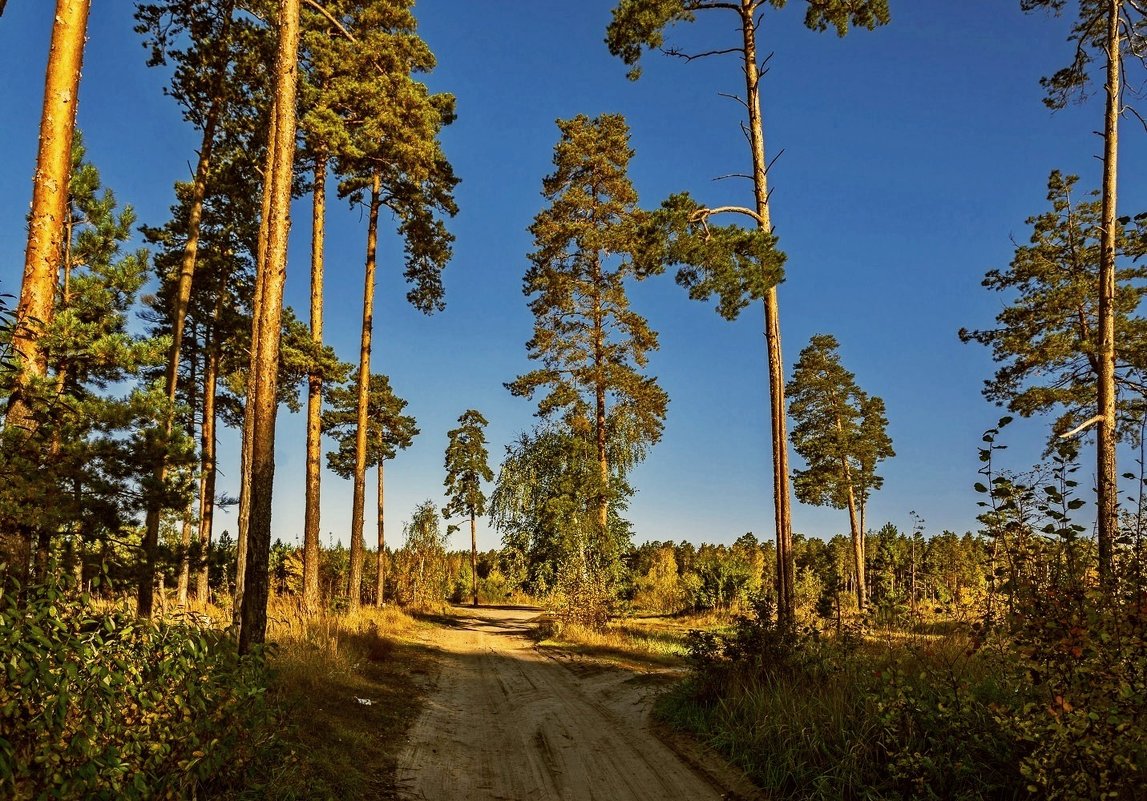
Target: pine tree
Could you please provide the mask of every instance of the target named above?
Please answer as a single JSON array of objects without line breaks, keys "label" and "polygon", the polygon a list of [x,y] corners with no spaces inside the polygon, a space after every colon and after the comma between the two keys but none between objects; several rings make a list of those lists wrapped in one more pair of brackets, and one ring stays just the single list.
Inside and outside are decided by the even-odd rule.
[{"label": "pine tree", "polygon": [[[1135,0],[1077,0],[1077,20],[1068,36],[1075,49],[1071,63],[1040,82],[1048,92],[1045,101],[1052,109],[1062,108],[1074,97],[1081,98],[1090,82],[1089,66],[1097,54],[1104,69],[1103,179],[1101,188],[1100,241],[1096,328],[1097,412],[1090,422],[1097,423],[1097,532],[1100,582],[1111,585],[1115,540],[1118,528],[1118,497],[1116,447],[1118,437],[1116,324],[1119,291],[1116,262],[1121,223],[1117,219],[1118,118],[1124,113],[1124,74],[1127,64],[1137,62],[1140,67],[1147,66],[1147,10]],[[1028,12],[1041,9],[1061,14],[1068,0],[1020,0],[1021,9]]]},{"label": "pine tree", "polygon": [[653,379],[638,372],[647,365],[648,353],[657,348],[657,336],[645,319],[630,309],[624,281],[635,273],[631,255],[638,246],[641,217],[627,171],[631,156],[626,123],[620,115],[603,115],[594,119],[583,116],[557,122],[562,135],[554,154],[555,171],[543,181],[543,195],[551,205],[538,214],[530,229],[536,244],[523,285],[535,317],[534,336],[527,344],[530,357],[544,365],[506,385],[514,395],[532,398],[543,388],[547,392],[538,402],[538,415],[549,420],[559,416],[574,437],[586,437],[593,441],[598,467],[598,495],[593,504],[599,533],[608,532],[610,502],[617,497],[613,482],[642,458],[646,447],[659,441],[669,398]]},{"label": "pine tree", "polygon": [[[1008,268],[989,270],[982,284],[993,291],[1007,294],[1011,302],[996,316],[996,328],[959,331],[960,339],[988,345],[999,367],[994,377],[985,383],[984,397],[1024,417],[1054,412],[1058,414],[1051,427],[1051,448],[1061,435],[1086,423],[1095,413],[1100,375],[1100,353],[1097,286],[1102,251],[1099,192],[1084,194],[1075,189],[1079,178],[1053,171],[1047,180],[1050,209],[1025,221],[1033,228],[1028,244],[1019,245]],[[1120,223],[1116,247],[1118,258],[1115,330],[1122,357],[1114,375],[1117,391],[1118,431],[1124,438],[1138,431],[1139,416],[1134,407],[1140,399],[1147,376],[1147,321],[1135,315],[1146,293],[1147,266],[1134,260],[1139,251],[1137,231]]]},{"label": "pine tree", "polygon": [[[381,606],[385,599],[386,565],[384,499],[384,463],[395,458],[398,451],[408,448],[420,432],[413,416],[402,414],[408,402],[394,394],[387,376],[377,374],[370,376],[370,391],[368,397],[366,439],[366,468],[375,467],[377,471],[377,523],[378,541],[375,604]],[[326,394],[328,409],[322,414],[322,431],[335,439],[338,449],[327,454],[327,462],[330,469],[344,479],[354,479],[357,467],[358,397],[357,383],[329,384]],[[350,365],[344,365],[348,372]]]},{"label": "pine tree", "polygon": [[[45,81],[38,150],[23,275],[10,347],[18,365],[17,382],[8,397],[4,422],[5,427],[35,433],[31,397],[40,390],[34,385],[45,376],[47,367],[40,343],[43,327],[51,321],[54,309],[58,263],[63,245],[73,135],[90,0],[57,0]],[[33,531],[22,527],[20,531],[7,533],[23,549],[15,564],[26,565],[31,552]],[[27,577],[18,571],[16,578],[21,581]]]},{"label": "pine tree", "polygon": [[867,605],[864,534],[861,510],[870,491],[880,488],[884,480],[875,473],[877,463],[894,455],[887,432],[883,401],[865,394],[856,383],[854,375],[843,367],[837,351],[839,344],[831,335],[817,334],[800,354],[792,379],[787,388],[790,414],[794,422],[792,440],[794,448],[806,463],[806,469],[794,471],[794,490],[798,499],[811,505],[847,508],[852,539],[858,608],[863,612]]},{"label": "pine tree", "polygon": [[458,419],[459,427],[448,431],[448,443],[445,454],[446,486],[448,501],[442,511],[444,517],[448,519],[460,515],[466,515],[470,518],[471,552],[472,604],[478,606],[476,526],[476,517],[486,513],[486,497],[482,490],[482,481],[493,481],[493,473],[489,466],[484,429],[488,422],[480,412],[471,409],[463,413]]},{"label": "pine tree", "polygon": [[336,174],[342,176],[338,191],[353,204],[366,203],[368,210],[362,334],[360,340],[357,454],[352,505],[350,606],[358,607],[364,546],[363,533],[367,441],[366,437],[379,212],[388,208],[397,220],[406,253],[405,278],[412,286],[406,295],[412,305],[428,314],[443,308],[442,272],[451,257],[452,238],[441,218],[458,212],[452,194],[457,181],[437,139],[443,127],[454,120],[454,98],[449,94],[432,94],[414,75],[434,68],[434,56],[417,34],[409,0],[386,2],[355,0],[348,2],[342,27],[354,36],[353,46],[340,50],[343,70],[323,91],[332,92],[331,106],[347,118],[345,135],[334,150]]},{"label": "pine tree", "polygon": [[[86,159],[81,136],[75,135],[64,225],[65,238],[58,263],[53,318],[40,330],[39,344],[46,372],[30,407],[32,428],[4,430],[0,472],[7,477],[0,495],[0,530],[35,532],[37,578],[44,580],[51,551],[61,536],[73,552],[110,536],[127,540],[145,503],[169,508],[186,502],[186,471],[176,472],[161,484],[150,477],[151,459],[166,458],[181,469],[189,465],[189,441],[178,432],[168,437],[157,424],[168,411],[163,395],[138,384],[142,371],[159,363],[162,341],[138,336],[130,332],[130,317],[138,292],[147,280],[148,260],[146,250],[126,251],[136,219],[131,207],[120,209],[111,190],[102,189],[98,171]],[[23,575],[28,551],[7,541],[5,561],[17,578]],[[0,395],[9,397],[18,387],[8,374]]]},{"label": "pine tree", "polygon": [[270,169],[264,177],[267,212],[264,216],[266,234],[257,275],[253,318],[250,420],[250,456],[247,468],[250,474],[250,501],[238,650],[242,653],[265,640],[269,587],[268,564],[270,543],[281,318],[286,269],[287,244],[296,136],[296,103],[300,0],[280,0],[278,16],[278,46],[274,82],[274,138],[268,148]]},{"label": "pine tree", "polygon": [[[702,225],[713,215],[728,212],[750,217],[767,237],[773,234],[770,209],[760,85],[765,70],[758,54],[758,36],[763,28],[765,8],[783,8],[784,0],[619,0],[607,29],[606,42],[611,52],[631,66],[630,79],[640,76],[638,63],[645,49],[658,50],[687,59],[728,54],[738,55],[745,82],[744,104],[748,118],[745,128],[751,152],[754,201],[752,208],[734,206],[694,209],[690,212]],[[727,288],[720,292],[722,313],[744,305],[742,291],[764,286],[764,314],[769,383],[774,505],[777,548],[777,577],[778,617],[784,626],[794,626],[795,585],[784,390],[784,369],[781,347],[777,290],[771,274],[779,265],[775,259],[759,258],[762,279],[745,281],[742,272],[716,274],[715,278]],[[805,27],[821,32],[831,27],[843,37],[851,26],[872,29],[889,21],[888,0],[807,0]],[[666,29],[678,23],[694,23],[699,12],[729,12],[737,17],[740,43],[693,55],[674,48],[664,49]],[[703,286],[699,296],[709,296]]]}]

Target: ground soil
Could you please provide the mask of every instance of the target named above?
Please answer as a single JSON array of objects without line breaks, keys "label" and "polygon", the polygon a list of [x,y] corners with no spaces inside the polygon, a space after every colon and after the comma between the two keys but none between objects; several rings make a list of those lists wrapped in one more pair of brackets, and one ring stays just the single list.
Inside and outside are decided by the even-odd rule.
[{"label": "ground soil", "polygon": [[658,735],[648,721],[649,707],[660,677],[656,671],[642,672],[581,659],[557,658],[537,648],[529,635],[540,610],[521,607],[485,607],[460,611],[426,635],[436,651],[439,669],[428,694],[424,712],[410,731],[408,742],[399,757],[396,778],[399,797],[411,801],[673,801],[706,801],[749,797],[742,779],[713,757],[680,740]]}]

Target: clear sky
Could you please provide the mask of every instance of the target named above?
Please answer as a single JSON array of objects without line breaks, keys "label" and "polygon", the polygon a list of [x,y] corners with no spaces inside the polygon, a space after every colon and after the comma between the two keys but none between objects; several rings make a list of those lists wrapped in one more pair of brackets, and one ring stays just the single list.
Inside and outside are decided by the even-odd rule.
[{"label": "clear sky", "polygon": [[[929,532],[974,528],[979,435],[1001,415],[979,393],[993,366],[985,348],[958,342],[957,329],[989,326],[1002,301],[979,286],[985,270],[1008,264],[1015,240],[1027,240],[1026,218],[1045,210],[1046,177],[1053,168],[1081,174],[1083,188],[1099,185],[1100,99],[1053,114],[1043,106],[1039,79],[1070,58],[1065,21],[1021,14],[1015,0],[892,0],[892,24],[840,38],[803,29],[803,3],[794,0],[782,11],[769,11],[760,50],[775,53],[762,88],[769,158],[782,152],[770,174],[774,225],[789,262],[779,301],[787,368],[814,332],[834,333],[862,389],[885,398],[896,457],[884,465],[885,487],[870,503],[869,522],[910,528],[909,511],[921,514]],[[423,433],[387,467],[388,539],[396,543],[414,505],[428,497],[441,504],[445,434],[468,407],[487,415],[492,462],[500,461],[504,445],[534,423],[532,403],[510,396],[502,384],[530,368],[524,345],[533,324],[520,288],[531,244],[526,228],[542,206],[540,180],[550,171],[557,117],[620,111],[632,127],[632,180],[647,207],[682,189],[711,204],[749,203],[751,186],[716,176],[747,171],[748,151],[738,127],[739,107],[717,93],[742,91],[737,64],[728,58],[686,64],[653,54],[636,84],[602,43],[613,1],[424,0],[416,7],[422,33],[440,60],[429,85],[457,95],[459,118],[443,138],[459,177],[455,256],[445,275],[447,309],[427,318],[405,305],[400,246],[388,229],[381,247],[373,371],[388,373]],[[753,306],[733,325],[686,297],[669,275],[631,287],[631,300],[662,337],[650,367],[671,398],[664,436],[632,478],[639,491],[629,511],[638,538],[728,542],[747,531],[772,539],[772,509],[761,310]],[[134,204],[142,222],[162,224],[172,201],[172,182],[190,177],[197,137],[162,90],[166,74],[146,67],[127,0],[94,2],[78,113],[91,158],[121,201]],[[14,0],[0,19],[0,151],[0,292],[18,292],[52,8],[50,0]],[[357,358],[366,215],[332,203],[327,255],[327,336],[342,358]],[[302,538],[304,420],[283,411],[278,426],[274,535],[289,542]],[[1147,211],[1147,136],[1132,118],[1122,139],[1120,214]],[[300,205],[294,223],[286,300],[307,319],[309,211]],[[324,474],[322,536],[346,539],[350,518],[350,482]],[[734,42],[733,20],[710,14],[674,34],[674,42],[703,49]],[[848,530],[844,512],[796,505],[794,530],[824,537]],[[1010,458],[1021,468],[1039,458],[1046,421],[1032,421],[1009,432]],[[237,432],[223,432],[221,491],[238,493]],[[497,547],[497,532],[481,527],[479,547]],[[367,539],[374,539],[369,493]],[[234,530],[233,514],[216,525]]]}]

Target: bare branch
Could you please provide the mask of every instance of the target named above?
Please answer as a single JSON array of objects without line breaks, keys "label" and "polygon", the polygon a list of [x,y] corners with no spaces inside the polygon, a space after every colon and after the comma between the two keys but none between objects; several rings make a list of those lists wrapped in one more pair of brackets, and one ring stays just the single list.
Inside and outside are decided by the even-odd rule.
[{"label": "bare branch", "polygon": [[1061,439],[1069,438],[1079,433],[1085,429],[1093,425],[1104,421],[1103,415],[1096,415],[1075,428],[1065,433],[1060,435]]},{"label": "bare branch", "polygon": [[328,12],[324,7],[314,0],[302,0],[309,6],[318,12],[334,25],[345,37],[353,43],[358,44],[357,39],[340,23],[338,19]]},{"label": "bare branch", "polygon": [[785,151],[785,149],[781,148],[776,155],[768,164],[765,169],[765,174],[767,175],[773,166],[782,155]]},{"label": "bare branch", "polygon": [[662,54],[682,59],[687,62],[712,56],[718,56],[744,52],[743,47],[734,47],[731,48],[701,52],[692,54],[684,52],[676,48],[660,48]]},{"label": "bare branch", "polygon": [[692,216],[692,220],[707,225],[708,217],[724,213],[734,213],[750,217],[763,226],[764,221],[761,215],[754,211],[748,208],[739,206],[723,206],[712,208],[701,208],[694,212]]},{"label": "bare branch", "polygon": [[711,180],[716,181],[724,180],[732,178],[741,178],[745,179],[752,180],[753,176],[752,175],[737,173],[729,174],[718,176]]},{"label": "bare branch", "polygon": [[748,105],[745,100],[738,96],[732,94],[721,92],[717,92],[718,96],[733,100],[735,101],[747,109]]}]

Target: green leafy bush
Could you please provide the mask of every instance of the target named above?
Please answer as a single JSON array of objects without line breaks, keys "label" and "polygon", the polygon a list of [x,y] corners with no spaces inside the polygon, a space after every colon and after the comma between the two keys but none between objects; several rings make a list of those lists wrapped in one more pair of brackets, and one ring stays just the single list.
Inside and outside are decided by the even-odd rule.
[{"label": "green leafy bush", "polygon": [[53,588],[41,588],[20,605],[0,596],[0,796],[15,799],[140,799],[210,797],[240,785],[246,767],[270,741],[273,713],[265,698],[268,676],[262,653],[239,658],[233,642],[222,632],[192,618],[170,621],[144,621],[120,609],[100,609],[84,598]]}]

